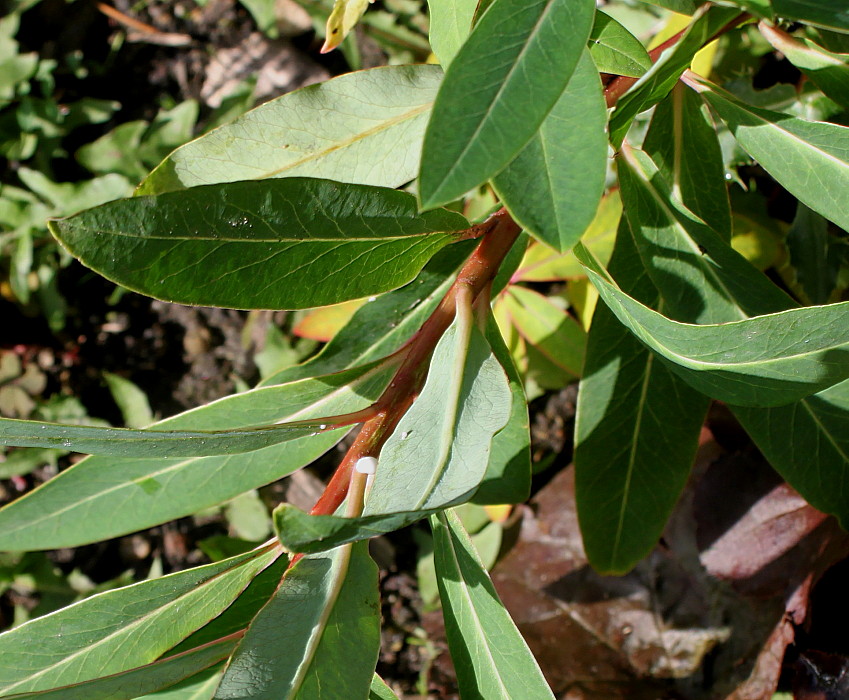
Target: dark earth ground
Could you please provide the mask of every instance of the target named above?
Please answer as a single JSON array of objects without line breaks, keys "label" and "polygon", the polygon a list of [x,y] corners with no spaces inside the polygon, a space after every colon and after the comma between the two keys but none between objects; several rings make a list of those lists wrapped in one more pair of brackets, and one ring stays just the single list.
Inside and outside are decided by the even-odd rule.
[{"label": "dark earth ground", "polygon": [[[789,640],[781,684],[807,698],[849,699],[846,665],[849,567],[847,538],[792,498],[720,405],[713,409],[691,485],[658,550],[637,571],[621,579],[598,577],[582,561],[572,506],[570,461],[575,387],[531,403],[535,461],[551,464],[535,478],[532,504],[518,508],[506,527],[501,560],[492,576],[561,698],[757,698],[758,682],[775,673]],[[157,416],[166,416],[234,392],[237,378],[251,385],[260,376],[252,357],[262,348],[269,323],[287,328],[286,312],[255,314],[246,338],[247,313],[164,304],[128,292],[111,305],[113,286],[75,263],[61,272],[60,288],[69,305],[67,326],[55,334],[40,317],[5,300],[0,301],[0,346],[37,365],[47,378],[45,393],[78,396],[90,415],[120,425],[121,415],[102,379],[103,370],[119,374],[143,387]],[[339,53],[320,58],[312,31],[271,43],[258,36],[248,12],[228,0],[213,0],[201,10],[194,2],[153,3],[141,8],[120,0],[116,8],[165,32],[189,34],[190,46],[166,47],[147,42],[129,43],[109,57],[106,42],[119,28],[87,1],[45,0],[26,16],[19,38],[27,49],[58,56],[78,48],[91,60],[109,61],[108,69],[84,83],[87,96],[121,101],[115,123],[154,116],[160,94],[209,100],[225,81],[211,85],[209,75],[224,65],[275,66],[265,98],[347,69]],[[454,698],[456,690],[437,612],[423,613],[416,580],[416,544],[409,529],[375,541],[372,551],[381,567],[384,625],[379,673],[406,697],[416,697],[418,679],[426,674],[428,697]],[[218,515],[188,518],[103,543],[48,553],[48,560],[66,575],[77,568],[98,585],[131,571],[135,579],[144,578],[158,557],[167,573],[206,562],[197,541],[229,532],[224,517]],[[338,450],[296,477],[266,487],[259,492],[269,508],[286,499],[308,509],[339,456]],[[656,680],[676,674],[657,670],[676,656],[668,640],[639,639],[645,615],[659,618],[665,630],[689,630],[683,660],[703,659],[703,667],[688,681]],[[0,484],[0,503],[11,501],[53,475],[51,466]],[[0,628],[9,624],[14,604],[34,608],[43,594],[9,591],[0,598]],[[736,643],[710,638],[710,618],[719,607]],[[766,552],[766,565],[752,572],[728,552]],[[729,531],[738,538],[712,562],[704,554]],[[69,163],[60,177],[72,181],[86,176]],[[60,84],[67,100],[75,99],[79,83]],[[691,573],[695,550],[709,575]],[[758,503],[767,506],[752,523],[745,519]],[[98,136],[80,132],[80,144]]]}]

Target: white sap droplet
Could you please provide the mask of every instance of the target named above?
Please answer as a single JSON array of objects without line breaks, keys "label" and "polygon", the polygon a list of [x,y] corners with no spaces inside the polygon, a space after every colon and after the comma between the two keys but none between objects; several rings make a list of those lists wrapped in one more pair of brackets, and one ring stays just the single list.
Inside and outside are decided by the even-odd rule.
[{"label": "white sap droplet", "polygon": [[376,473],[378,462],[376,458],[368,456],[367,457],[363,457],[358,460],[355,465],[355,470],[359,473],[371,475]]},{"label": "white sap droplet", "polygon": [[411,433],[413,431],[404,431],[401,436],[401,439],[407,439]]},{"label": "white sap droplet", "polygon": [[377,297],[375,296],[371,296],[368,298],[368,302],[372,302],[376,301]]},{"label": "white sap droplet", "polygon": [[327,426],[325,425],[327,424],[320,424],[319,429],[321,430],[325,430]]}]

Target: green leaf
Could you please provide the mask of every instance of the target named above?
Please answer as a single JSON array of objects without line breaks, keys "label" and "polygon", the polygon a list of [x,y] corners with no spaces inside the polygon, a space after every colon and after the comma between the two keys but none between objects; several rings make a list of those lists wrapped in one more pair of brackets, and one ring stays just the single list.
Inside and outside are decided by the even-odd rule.
[{"label": "green leaf", "polygon": [[[624,574],[654,548],[691,470],[701,425],[710,400],[684,383],[629,332],[603,303],[596,308],[589,336],[586,362],[578,396],[575,438],[576,499],[584,546],[592,567],[604,574]],[[647,306],[654,306],[661,300],[641,261],[627,224],[623,219],[609,270],[623,288]]]},{"label": "green leaf", "polygon": [[144,696],[138,700],[212,700],[223,671],[222,667],[218,666],[196,675],[162,691]]},{"label": "green leaf", "polygon": [[130,428],[144,428],[155,421],[146,394],[135,384],[131,381],[114,373],[104,371],[102,375],[112,395],[113,399],[120,409],[125,425]]},{"label": "green leaf", "polygon": [[429,38],[432,49],[442,67],[446,69],[470,34],[475,14],[478,4],[478,0],[428,0],[429,18]]},{"label": "green leaf", "polygon": [[441,338],[434,352],[425,386],[381,450],[378,469],[361,517],[309,516],[287,504],[280,505],[273,514],[281,543],[290,551],[309,552],[323,551],[343,543],[371,537],[402,527],[424,517],[430,512],[469,500],[486,474],[493,437],[508,421],[512,403],[512,394],[503,370],[492,353],[484,337],[464,310]]},{"label": "green leaf", "polygon": [[460,691],[463,696],[507,700],[534,700],[554,697],[527,645],[501,602],[493,585],[457,515],[450,510],[430,518],[434,539],[434,556],[449,648],[457,674]]},{"label": "green leaf", "polygon": [[821,122],[810,122],[781,113],[756,108],[739,101],[733,95],[701,79],[697,86],[707,101],[726,123],[740,145],[748,153],[784,187],[808,206],[845,229],[849,229],[849,209],[845,205],[845,196],[849,188],[849,127]]},{"label": "green leaf", "polygon": [[551,299],[535,291],[513,284],[507,291],[504,298],[514,325],[525,340],[574,380],[580,376],[586,348],[586,333],[577,321],[562,308],[553,303]]},{"label": "green leaf", "polygon": [[0,445],[30,447],[49,447],[84,453],[132,458],[156,458],[197,457],[246,453],[314,434],[321,429],[321,424],[316,422],[295,426],[285,425],[216,431],[176,431],[144,430],[49,423],[37,421],[0,418]]},{"label": "green leaf", "polygon": [[396,695],[376,673],[373,677],[368,699],[369,700],[398,700]]},{"label": "green leaf", "polygon": [[849,108],[849,56],[829,52],[808,40],[798,41],[788,34],[761,21],[759,28],[764,37],[794,65],[798,68],[826,95],[845,108]]},{"label": "green leaf", "polygon": [[[307,437],[242,455],[181,459],[122,459],[111,457],[88,457],[0,511],[0,550],[32,550],[74,546],[131,532],[196,512],[275,480],[313,461],[336,443],[346,433],[343,429]],[[394,367],[380,364],[323,377],[306,379],[279,386],[257,388],[162,421],[157,427],[180,430],[192,427],[212,429],[239,427],[238,422],[253,423],[315,418],[360,410],[378,398],[392,377]]]},{"label": "green leaf", "polygon": [[279,556],[279,550],[256,551],[218,563],[196,568],[99,594],[46,616],[35,619],[0,636],[0,652],[4,661],[0,671],[0,692],[6,694],[42,690],[122,672],[154,661],[178,642],[223,611],[249,583],[251,579]]},{"label": "green leaf", "polygon": [[692,15],[695,13],[697,6],[696,0],[642,0],[644,2],[676,12],[681,14]]},{"label": "green leaf", "polygon": [[563,93],[536,133],[516,158],[492,180],[494,188],[514,218],[522,227],[542,241],[562,252],[568,250],[583,234],[593,219],[604,190],[608,148],[605,130],[607,114],[598,73],[588,52],[584,51]]},{"label": "green leaf", "polygon": [[288,571],[277,593],[255,618],[231,660],[215,696],[216,700],[229,700],[249,696],[257,700],[336,698],[365,698],[369,694],[380,645],[380,608],[378,592],[378,569],[368,554],[367,543],[339,548],[332,552],[303,558]]},{"label": "green leaf", "polygon": [[[482,17],[452,63],[438,94],[424,140],[419,186],[423,209],[430,209],[458,198],[496,174],[515,158],[537,130],[562,93],[580,57],[590,32],[595,5],[591,0],[497,0]],[[528,78],[545,75],[545,80]]]},{"label": "green leaf", "polygon": [[415,280],[398,289],[377,297],[360,307],[348,323],[317,355],[301,365],[285,369],[266,379],[262,385],[278,384],[316,375],[332,373],[377,360],[398,350],[420,327],[436,307],[450,287],[460,266],[475,246],[477,241],[463,241],[438,252],[426,265]]},{"label": "green leaf", "polygon": [[849,525],[849,487],[843,477],[849,469],[849,381],[844,381],[826,390],[789,405],[767,409],[731,407],[735,416],[773,467],[814,507],[824,512],[835,515],[844,529]]},{"label": "green leaf", "polygon": [[706,5],[694,14],[694,19],[680,39],[674,46],[664,51],[648,72],[618,101],[610,119],[609,129],[611,142],[616,149],[620,146],[635,116],[655,105],[666,96],[692,61],[695,55],[716,32],[739,15],[739,10]]},{"label": "green leaf", "polygon": [[802,204],[798,204],[794,220],[787,234],[786,242],[792,265],[796,273],[796,280],[811,304],[827,304],[836,285],[840,267],[840,262],[836,247],[831,243],[826,220]]},{"label": "green leaf", "polygon": [[664,298],[667,312],[675,319],[691,323],[718,323],[784,310],[793,305],[792,301],[729,245],[728,239],[709,227],[682,204],[650,158],[644,152],[625,146],[620,153],[619,174],[624,209],[644,264]]},{"label": "green leaf", "polygon": [[387,291],[412,280],[432,254],[456,238],[447,232],[461,231],[470,225],[461,215],[443,210],[417,214],[414,196],[390,189],[301,178],[209,185],[151,197],[137,197],[107,204],[66,219],[50,222],[51,231],[75,257],[107,278],[129,288],[154,297],[182,303],[244,308],[306,308],[325,305]]},{"label": "green leaf", "polygon": [[[805,498],[822,509],[845,519],[849,513],[849,499],[833,484],[849,467],[849,454],[842,436],[849,433],[849,413],[840,411],[849,401],[849,383],[844,383],[785,406],[771,407],[731,408],[760,449],[773,465]],[[675,231],[671,229],[662,237],[655,235],[663,226],[655,221],[644,219],[641,233],[634,232],[643,262],[654,282],[662,292],[665,310],[683,320],[697,319],[702,311],[687,302],[689,288],[702,289],[706,307],[712,308],[713,321],[730,321],[749,314],[755,315],[781,308],[791,308],[795,303],[773,286],[763,287],[762,278],[745,269],[727,255],[705,264],[702,258],[679,257],[679,266],[671,263],[677,256],[668,256],[668,251],[686,247],[693,228],[679,227],[680,244],[675,241]],[[639,208],[628,191],[642,171],[643,184],[651,183],[655,194],[674,210],[681,210],[681,204],[674,201],[656,172],[635,167],[632,172],[624,162],[620,169],[624,197],[630,198],[629,214],[639,213]],[[740,284],[720,284],[716,281],[732,272]],[[634,151],[636,165],[651,163]],[[803,207],[801,216],[818,216]],[[696,238],[690,238],[690,245],[695,244]]]},{"label": "green leaf", "polygon": [[849,8],[831,0],[771,0],[776,15],[784,18],[797,20],[825,28],[849,33]]},{"label": "green leaf", "polygon": [[219,639],[244,632],[250,622],[275,593],[288,566],[289,558],[282,554],[271,564],[253,578],[247,587],[225,611],[168,651],[168,655],[178,654],[210,643]]},{"label": "green leaf", "polygon": [[226,659],[232,652],[237,644],[235,639],[216,642],[204,647],[158,661],[151,664],[112,675],[81,683],[77,683],[50,690],[4,696],[9,699],[20,700],[35,698],[42,700],[132,700],[139,697],[141,693],[150,693],[167,688]]},{"label": "green leaf", "polygon": [[523,502],[529,497],[531,484],[530,442],[528,408],[522,381],[494,318],[489,315],[485,335],[494,355],[507,376],[512,396],[510,414],[507,424],[493,436],[488,466],[483,479],[471,501],[477,504],[492,505]]},{"label": "green leaf", "polygon": [[640,77],[651,67],[652,62],[643,44],[619,22],[601,10],[596,10],[594,23],[589,40],[590,53],[598,72],[634,77]]},{"label": "green leaf", "polygon": [[382,67],[350,73],[320,84],[308,86],[267,102],[233,121],[177,149],[156,168],[139,187],[137,194],[154,194],[201,185],[241,180],[296,176],[326,178],[346,182],[391,187],[397,187],[416,177],[423,135],[433,101],[442,79],[442,71],[438,66],[415,65]]},{"label": "green leaf", "polygon": [[[529,248],[515,276],[515,281],[530,282],[551,282],[584,277],[584,270],[571,251],[564,255],[541,243],[535,241]],[[582,243],[605,265],[608,261],[613,250],[616,231],[622,212],[621,200],[618,189],[608,192],[602,199],[595,217],[581,239]]]},{"label": "green leaf", "polygon": [[619,319],[645,344],[668,363],[670,367],[690,385],[705,394],[734,405],[765,406],[780,406],[825,389],[849,377],[849,363],[844,356],[849,342],[849,328],[845,321],[849,302],[821,307],[801,308],[729,323],[696,326],[673,321],[641,304],[618,288],[603,269],[582,249],[576,251],[601,297]]},{"label": "green leaf", "polygon": [[666,98],[656,106],[649,129],[643,142],[643,148],[656,164],[664,180],[687,208],[721,235],[726,241],[730,240],[732,230],[730,206],[726,183],[724,162],[715,127],[702,100],[694,91],[679,82]]},{"label": "green leaf", "polygon": [[477,489],[486,471],[493,436],[506,425],[510,415],[512,396],[505,372],[493,354],[485,338],[462,309],[458,309],[457,319],[441,338],[434,353],[424,388],[381,450],[379,467],[363,512],[364,516],[394,512],[446,507],[467,500]]},{"label": "green leaf", "polygon": [[325,53],[338,46],[354,27],[365,12],[371,0],[335,0],[334,7],[327,21],[325,42],[321,52]]}]

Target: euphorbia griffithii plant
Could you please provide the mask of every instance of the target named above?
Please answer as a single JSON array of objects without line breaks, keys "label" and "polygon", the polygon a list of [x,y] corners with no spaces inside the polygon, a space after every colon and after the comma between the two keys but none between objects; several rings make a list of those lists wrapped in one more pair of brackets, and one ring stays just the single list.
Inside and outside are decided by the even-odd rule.
[{"label": "euphorbia griffithii plant", "polygon": [[[364,540],[428,517],[433,529],[436,568],[450,647],[463,697],[522,699],[553,697],[533,657],[506,613],[453,507],[465,502],[512,503],[527,498],[530,482],[528,415],[521,377],[490,308],[520,265],[529,234],[536,252],[511,281],[516,285],[541,264],[588,279],[601,301],[580,309],[587,337],[576,428],[577,500],[589,560],[603,573],[626,572],[654,546],[687,477],[709,400],[725,401],[775,468],[815,506],[846,521],[849,516],[849,306],[840,299],[840,266],[826,253],[841,242],[835,227],[849,228],[849,129],[827,120],[847,106],[849,17],[829,0],[742,0],[697,6],[692,0],[654,0],[654,4],[691,15],[684,28],[651,50],[592,0],[430,0],[431,42],[439,64],[384,67],[348,74],[276,99],[174,152],[141,183],[136,195],[50,223],[54,235],[79,261],[127,288],[167,301],[248,309],[303,309],[371,296],[318,356],[267,378],[257,387],[135,431],[2,420],[0,438],[6,445],[63,447],[92,455],[0,512],[0,548],[22,550],[76,546],[182,517],[289,474],[323,455],[356,425],[357,436],[310,515],[282,503],[274,513],[277,537],[258,549],[227,560],[95,596],[0,636],[0,691],[3,697],[135,698],[173,687],[191,698],[389,698],[393,695],[374,673],[380,640],[377,572]],[[729,206],[728,185],[736,166],[754,162],[798,200],[790,274],[779,287],[732,246],[733,223],[747,205]],[[790,105],[752,104],[752,91],[738,81],[725,88],[690,69],[695,54],[718,37],[730,46],[757,31],[804,71],[824,105],[815,122]],[[584,341],[583,331],[546,333],[521,315],[576,324],[530,289],[518,287],[501,300],[528,345],[556,364],[563,342]],[[595,235],[581,241],[605,196],[622,198],[614,250]],[[468,192],[488,183],[501,203],[477,223],[458,213]],[[361,12],[366,3],[338,2],[336,19]],[[413,181],[416,195],[397,189]]]}]

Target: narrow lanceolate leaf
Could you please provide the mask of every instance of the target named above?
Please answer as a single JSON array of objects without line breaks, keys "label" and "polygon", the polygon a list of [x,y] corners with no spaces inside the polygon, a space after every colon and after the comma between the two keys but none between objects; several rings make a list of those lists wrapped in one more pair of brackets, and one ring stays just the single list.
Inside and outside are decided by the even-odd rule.
[{"label": "narrow lanceolate leaf", "polygon": [[183,303],[242,308],[296,309],[327,305],[383,292],[409,282],[438,250],[457,239],[451,234],[470,226],[461,215],[442,210],[417,214],[414,196],[390,189],[305,178],[284,179],[202,186],[179,192],[116,201],[49,224],[52,231],[68,250],[88,266],[121,285],[156,298]]},{"label": "narrow lanceolate leaf", "polygon": [[607,158],[607,139],[605,131],[607,112],[597,71],[588,53],[585,49],[563,93],[536,133],[521,152],[492,182],[496,191],[516,221],[531,234],[561,252],[568,250],[582,235],[593,219],[604,189]]},{"label": "narrow lanceolate leaf", "polygon": [[590,0],[497,0],[480,20],[452,63],[437,97],[425,137],[419,185],[422,207],[429,209],[457,198],[496,174],[515,158],[539,127],[562,93],[585,47],[592,24],[595,3]]},{"label": "narrow lanceolate leaf", "polygon": [[160,457],[171,458],[239,454],[264,448],[313,434],[325,427],[318,423],[293,426],[286,425],[215,431],[177,431],[143,430],[49,423],[35,421],[0,418],[0,445],[14,446],[59,448],[76,452],[124,457]]},{"label": "narrow lanceolate leaf", "polygon": [[398,289],[370,300],[356,312],[349,323],[314,357],[300,365],[282,370],[263,381],[262,385],[272,385],[339,371],[371,362],[387,356],[399,349],[420,327],[436,307],[453,282],[457,272],[477,241],[464,241],[441,250],[433,257],[413,281]]},{"label": "narrow lanceolate leaf", "polygon": [[688,27],[685,33],[674,46],[664,51],[652,67],[617,103],[610,120],[610,141],[616,148],[620,145],[635,116],[653,106],[666,96],[692,61],[695,55],[719,29],[740,15],[739,10],[706,5],[694,15],[694,20]]},{"label": "narrow lanceolate leaf", "polygon": [[276,594],[255,618],[231,660],[215,696],[216,700],[233,700],[249,697],[255,700],[314,700],[318,698],[367,698],[371,685],[380,645],[380,609],[377,583],[379,570],[369,556],[366,543],[342,547],[325,554],[305,557],[289,570]]},{"label": "narrow lanceolate leaf", "polygon": [[[345,435],[345,429],[321,433],[245,454],[185,459],[89,457],[0,510],[0,550],[32,550],[74,546],[113,537],[188,515],[286,475],[319,457]],[[157,427],[164,429],[224,429],[254,424],[315,418],[361,410],[377,399],[391,378],[393,367],[379,365],[245,392],[162,421]]]},{"label": "narrow lanceolate leaf", "polygon": [[831,0],[771,0],[776,15],[784,18],[797,20],[825,28],[843,32],[849,32],[849,8],[842,3]]},{"label": "narrow lanceolate leaf", "polygon": [[715,127],[703,102],[696,92],[679,82],[666,98],[656,106],[649,129],[643,142],[643,148],[652,159],[678,199],[690,210],[721,235],[727,242],[731,236],[731,214],[726,182],[724,162]]},{"label": "narrow lanceolate leaf", "polygon": [[0,668],[0,691],[3,695],[47,689],[118,673],[153,662],[178,642],[223,611],[249,583],[253,577],[276,559],[279,551],[253,552],[220,562],[99,594],[46,616],[31,621],[0,636],[0,653],[4,661]]},{"label": "narrow lanceolate leaf", "polygon": [[735,322],[697,326],[676,322],[646,307],[619,289],[603,269],[582,249],[576,248],[576,253],[586,268],[590,278],[602,298],[621,322],[689,384],[706,395],[737,405],[762,406],[780,406],[810,395],[849,378],[849,326],[846,322],[849,302],[820,307],[800,308]]},{"label": "narrow lanceolate leaf", "polygon": [[553,695],[530,650],[501,602],[489,576],[460,520],[454,512],[450,510],[430,518],[434,539],[434,555],[439,589],[449,647],[456,672],[461,695],[496,700],[512,700],[519,698],[530,700],[553,699]]},{"label": "narrow lanceolate leaf", "polygon": [[493,436],[488,464],[483,480],[471,501],[483,505],[493,505],[523,502],[529,497],[531,484],[531,464],[528,408],[522,380],[514,364],[509,350],[505,344],[494,317],[489,316],[485,335],[494,355],[504,370],[508,380],[511,393],[511,408],[507,424]]},{"label": "narrow lanceolate leaf", "polygon": [[621,24],[609,15],[597,9],[593,27],[590,35],[589,46],[591,56],[599,72],[621,75],[631,77],[640,77],[651,67],[652,63],[648,53],[642,43]]},{"label": "narrow lanceolate leaf", "polygon": [[816,508],[837,517],[844,528],[849,527],[849,487],[844,477],[849,469],[849,381],[844,381],[824,391],[787,406],[767,409],[733,407],[734,414],[773,467]]},{"label": "narrow lanceolate leaf", "polygon": [[849,108],[849,56],[830,52],[808,40],[799,41],[785,32],[762,21],[759,28],[764,37],[794,65],[802,71],[826,95],[845,108]]},{"label": "narrow lanceolate leaf", "polygon": [[161,660],[151,664],[105,677],[48,690],[5,696],[12,700],[133,700],[140,697],[141,693],[152,693],[174,685],[226,659],[236,647],[236,638],[213,643],[201,648]]},{"label": "narrow lanceolate leaf", "polygon": [[[602,574],[621,574],[628,571],[655,546],[691,470],[701,425],[710,400],[677,377],[624,327],[606,305],[601,304],[595,309],[577,403],[575,458],[576,498],[583,542],[590,563]],[[659,295],[647,273],[624,220],[610,264],[610,272],[631,295],[651,307],[659,303]]]},{"label": "narrow lanceolate leaf", "polygon": [[139,186],[137,194],[154,194],[201,185],[244,180],[294,176],[327,178],[345,182],[391,187],[397,187],[415,178],[418,168],[424,129],[443,74],[438,66],[409,65],[383,67],[350,73],[322,83],[305,87],[268,102],[174,151]]},{"label": "narrow lanceolate leaf", "polygon": [[357,23],[364,13],[372,0],[335,0],[334,6],[326,25],[326,40],[320,52],[327,53],[340,44]]},{"label": "narrow lanceolate leaf", "polygon": [[511,410],[512,394],[505,374],[480,331],[474,325],[469,309],[465,309],[442,337],[435,350],[425,386],[381,451],[378,470],[361,517],[309,516],[286,504],[281,505],[274,513],[279,539],[289,551],[306,552],[323,551],[343,543],[370,537],[399,528],[426,516],[430,512],[469,500],[485,476],[494,434],[507,424]]},{"label": "narrow lanceolate leaf", "polygon": [[623,206],[644,265],[664,298],[666,313],[677,320],[693,323],[720,323],[783,310],[793,305],[790,299],[729,245],[727,238],[709,227],[682,204],[653,161],[643,152],[626,146],[620,151],[619,170]]},{"label": "narrow lanceolate leaf", "polygon": [[563,309],[542,294],[529,289],[513,285],[507,290],[504,299],[513,324],[525,340],[543,355],[547,359],[576,380],[580,375],[586,348],[586,334],[580,324]]},{"label": "narrow lanceolate leaf", "polygon": [[397,696],[376,673],[373,678],[368,698],[368,700],[397,700]]},{"label": "narrow lanceolate leaf", "polygon": [[849,127],[821,122],[810,122],[781,113],[757,108],[740,101],[729,93],[705,81],[699,81],[697,85],[707,101],[726,123],[740,145],[748,153],[783,186],[805,204],[845,229],[849,229],[849,210],[846,206],[846,193],[849,189]]},{"label": "narrow lanceolate leaf", "polygon": [[479,0],[428,0],[429,20],[429,38],[432,49],[442,67],[446,69],[470,34]]},{"label": "narrow lanceolate leaf", "polygon": [[[715,321],[730,321],[749,315],[756,315],[795,306],[794,302],[772,285],[764,288],[762,277],[752,268],[745,269],[727,253],[702,265],[703,258],[670,256],[668,251],[679,249],[687,239],[698,240],[698,232],[690,225],[667,230],[664,238],[657,235],[666,225],[649,217],[631,191],[638,188],[636,181],[642,181],[644,188],[650,182],[655,196],[671,211],[682,211],[681,206],[665,187],[659,174],[650,168],[643,170],[640,165],[650,165],[645,156],[633,151],[633,170],[623,162],[620,173],[624,196],[629,202],[629,212],[641,228],[633,231],[645,268],[662,295],[664,312],[680,320],[689,321],[711,318]],[[844,410],[849,401],[849,382],[845,382],[787,405],[775,407],[730,407],[776,470],[808,500],[819,508],[846,521],[849,517],[849,494],[834,486],[849,467],[849,457],[844,436],[849,434],[849,414]],[[702,289],[703,304],[693,304],[690,289]],[[731,272],[739,284],[719,284]],[[818,216],[803,207],[809,216]],[[788,443],[798,447],[788,451]]]}]

